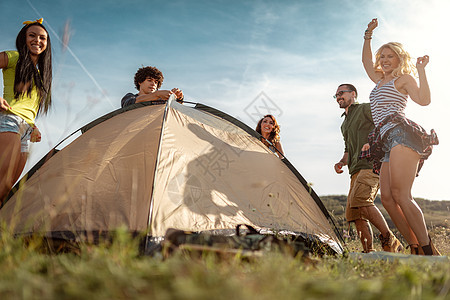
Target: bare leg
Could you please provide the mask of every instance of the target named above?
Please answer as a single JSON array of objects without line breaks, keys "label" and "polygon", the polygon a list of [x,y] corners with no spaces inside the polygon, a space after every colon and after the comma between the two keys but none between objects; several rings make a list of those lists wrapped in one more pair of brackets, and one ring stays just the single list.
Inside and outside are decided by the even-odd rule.
[{"label": "bare leg", "polygon": [[420,245],[424,246],[429,244],[429,239],[425,221],[422,211],[412,197],[411,190],[416,174],[419,160],[419,155],[411,149],[402,145],[398,145],[391,149],[390,160],[390,188],[392,197],[400,207],[407,222],[417,238]]},{"label": "bare leg", "polygon": [[28,152],[21,152],[18,164],[16,170],[16,171],[14,175],[13,182],[16,182],[19,178],[25,166],[28,156]]},{"label": "bare leg", "polygon": [[373,249],[373,236],[371,227],[368,221],[363,219],[357,219],[356,221],[355,219],[355,224],[357,231],[359,237],[363,246],[364,252],[368,252]]},{"label": "bare leg", "polygon": [[383,236],[388,236],[389,234],[389,228],[384,217],[376,206],[369,206],[365,207],[361,207],[361,211],[362,209],[368,217],[369,222],[373,224],[380,232]]},{"label": "bare leg", "polygon": [[0,135],[0,203],[7,196],[15,181],[14,180],[18,168],[20,163],[20,158],[21,154],[20,149],[21,144],[19,135],[17,133],[9,132],[2,132]]},{"label": "bare leg", "polygon": [[380,183],[381,201],[384,207],[387,211],[395,225],[400,232],[409,244],[418,244],[418,241],[416,237],[404,215],[400,207],[397,203],[392,196],[391,192],[390,181],[390,162],[383,162],[380,173]]}]

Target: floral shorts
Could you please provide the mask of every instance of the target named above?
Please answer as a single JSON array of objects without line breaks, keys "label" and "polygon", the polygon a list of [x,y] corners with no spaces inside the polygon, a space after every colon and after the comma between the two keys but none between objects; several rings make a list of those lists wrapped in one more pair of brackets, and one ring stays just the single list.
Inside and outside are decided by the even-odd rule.
[{"label": "floral shorts", "polygon": [[381,160],[381,162],[389,162],[390,154],[391,149],[398,145],[403,145],[408,147],[420,154],[423,152],[423,144],[420,138],[410,131],[405,130],[405,129],[402,125],[398,125],[392,129],[388,132],[384,142],[382,150],[385,152],[385,156]]},{"label": "floral shorts", "polygon": [[21,152],[29,152],[29,142],[31,135],[32,131],[32,127],[25,121],[20,117],[16,115],[10,113],[0,112],[0,132],[13,132],[18,134],[21,138]]}]

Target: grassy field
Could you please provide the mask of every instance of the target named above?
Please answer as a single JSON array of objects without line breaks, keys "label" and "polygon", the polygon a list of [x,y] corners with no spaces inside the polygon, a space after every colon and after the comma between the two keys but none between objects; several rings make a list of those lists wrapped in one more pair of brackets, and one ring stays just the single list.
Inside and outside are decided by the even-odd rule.
[{"label": "grassy field", "polygon": [[[209,254],[194,256],[184,252],[178,252],[166,259],[139,255],[137,241],[122,232],[112,244],[95,246],[82,245],[80,253],[50,254],[42,253],[39,239],[29,241],[26,248],[22,240],[14,239],[3,231],[0,242],[0,299],[234,299],[417,299],[450,299],[450,260],[446,259],[438,263],[425,260],[417,262],[399,261],[394,262],[357,260],[344,257],[293,257],[274,252],[269,252],[260,257],[245,259],[238,255],[222,258]],[[432,232],[437,245],[447,245],[441,249],[444,254],[450,254],[449,243],[450,229],[444,228],[437,232]],[[348,248],[357,247],[358,242],[349,239]]]}]

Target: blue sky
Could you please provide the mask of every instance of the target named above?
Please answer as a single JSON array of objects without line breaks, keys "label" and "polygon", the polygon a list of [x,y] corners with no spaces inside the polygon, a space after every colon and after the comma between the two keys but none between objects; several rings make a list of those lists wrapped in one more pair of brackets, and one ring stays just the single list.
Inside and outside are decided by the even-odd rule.
[{"label": "blue sky", "polygon": [[[373,49],[389,41],[401,41],[414,58],[426,54],[430,55],[430,63],[426,68],[432,94],[432,103],[427,107],[421,107],[410,101],[406,115],[428,129],[434,128],[441,140],[415,182],[412,195],[435,200],[450,200],[450,193],[447,188],[447,176],[450,133],[446,121],[450,106],[445,86],[449,63],[444,30],[450,5],[447,0],[303,1],[151,1],[147,0],[115,1],[52,1],[18,0],[0,2],[1,50],[14,49],[16,36],[24,21],[44,17],[44,23],[51,33],[54,71],[53,93],[54,107],[49,115],[38,119],[37,123],[43,134],[43,141],[33,145],[27,170],[65,136],[98,117],[120,107],[120,98],[128,92],[134,92],[133,75],[139,67],[148,65],[157,66],[165,75],[164,88],[180,87],[184,91],[186,100],[209,105],[236,117],[252,127],[256,125],[255,113],[275,113],[280,124],[282,141],[287,157],[320,195],[347,194],[349,182],[348,173],[336,175],[332,166],[342,157],[343,143],[339,127],[341,111],[331,96],[341,82],[354,83],[359,90],[359,102],[366,102],[373,85],[364,72],[361,61],[362,36],[368,22],[376,16],[381,26],[374,32]],[[64,50],[61,42],[65,32],[70,34],[68,49]],[[67,23],[69,30],[63,31]]]}]

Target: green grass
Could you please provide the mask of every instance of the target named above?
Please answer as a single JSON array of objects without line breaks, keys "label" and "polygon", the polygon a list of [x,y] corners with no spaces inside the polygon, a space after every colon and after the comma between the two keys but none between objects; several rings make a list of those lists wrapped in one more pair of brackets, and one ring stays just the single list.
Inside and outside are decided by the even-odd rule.
[{"label": "green grass", "polygon": [[[417,263],[376,261],[360,261],[342,257],[314,257],[305,259],[283,255],[275,252],[270,252],[259,258],[245,259],[235,256],[220,259],[212,254],[190,255],[185,252],[177,252],[167,259],[139,255],[137,242],[121,230],[113,243],[106,243],[96,246],[82,245],[78,254],[69,253],[59,254],[42,253],[41,239],[32,239],[26,244],[20,239],[14,239],[4,231],[0,237],[0,299],[235,299],[450,299],[450,259],[437,263],[422,261]],[[432,232],[438,245],[450,231],[446,228],[443,233]]]}]

